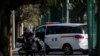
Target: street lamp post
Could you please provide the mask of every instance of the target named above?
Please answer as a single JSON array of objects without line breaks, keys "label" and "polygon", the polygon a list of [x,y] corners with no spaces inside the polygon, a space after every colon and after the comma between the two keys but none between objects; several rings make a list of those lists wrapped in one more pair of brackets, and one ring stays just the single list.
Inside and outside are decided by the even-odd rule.
[{"label": "street lamp post", "polygon": [[69,0],[67,0],[67,18],[66,23],[69,23]]},{"label": "street lamp post", "polygon": [[13,10],[11,11],[12,15],[12,20],[13,26],[12,30],[13,28],[13,34],[12,32],[13,36],[12,39],[13,43],[11,44],[13,44],[13,48],[15,48],[15,11]]}]

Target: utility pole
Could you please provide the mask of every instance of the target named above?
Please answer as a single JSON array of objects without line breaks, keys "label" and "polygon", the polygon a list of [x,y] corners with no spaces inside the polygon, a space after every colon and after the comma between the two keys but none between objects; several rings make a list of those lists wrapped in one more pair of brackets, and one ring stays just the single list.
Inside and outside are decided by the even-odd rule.
[{"label": "utility pole", "polygon": [[67,0],[67,18],[66,23],[69,23],[69,0]]},{"label": "utility pole", "polygon": [[94,6],[94,2],[93,1],[95,0],[87,0],[87,17],[88,29],[88,39],[89,51],[89,56],[93,56],[93,50],[94,46],[96,43],[95,44],[96,40],[96,26],[97,28],[94,16],[94,8],[95,10]]},{"label": "utility pole", "polygon": [[66,3],[67,0],[61,0],[63,1],[62,4],[62,22],[66,22],[67,10],[67,6],[66,5],[67,1]]},{"label": "utility pole", "polygon": [[48,12],[48,21],[51,21],[51,8],[49,8],[47,12]]}]

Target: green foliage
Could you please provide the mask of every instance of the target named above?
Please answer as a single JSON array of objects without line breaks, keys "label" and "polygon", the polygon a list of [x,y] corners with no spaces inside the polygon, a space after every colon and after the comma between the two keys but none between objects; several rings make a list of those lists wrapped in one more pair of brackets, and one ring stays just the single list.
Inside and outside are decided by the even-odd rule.
[{"label": "green foliage", "polygon": [[40,13],[38,6],[37,8],[33,8],[35,7],[31,4],[27,4],[29,5],[24,5],[20,7],[16,10],[16,13],[17,11],[16,16],[19,17],[20,21],[24,23],[24,26],[28,26],[31,25],[29,26],[33,25],[31,26],[38,25],[39,20],[38,22],[38,20]]},{"label": "green foliage", "polygon": [[[69,0],[70,3],[72,3],[72,7],[74,8],[72,10],[70,10],[70,15],[69,16],[70,17],[70,20],[75,21],[76,20],[76,22],[83,22],[84,21],[84,17],[83,17],[86,12],[86,9],[87,7],[86,7],[86,2],[87,0]],[[65,10],[66,10],[66,5],[67,5],[66,3],[67,3],[67,0],[44,0],[41,2],[41,6],[40,6],[41,14],[46,14],[47,12],[50,9],[52,10],[51,8],[57,8],[57,9],[53,9],[53,11],[54,13],[52,14],[52,12],[51,13],[52,16],[51,17],[54,17],[55,15],[52,15],[55,14],[55,10],[57,11],[57,10],[59,10],[59,8],[65,11],[64,11],[62,15],[64,14],[64,15],[66,15],[66,11]],[[63,16],[62,18],[65,18],[66,19],[66,16]],[[59,16],[61,16],[60,14]],[[57,12],[60,13],[60,12]],[[62,5],[61,5],[62,4]],[[64,6],[64,7],[63,6]],[[63,7],[63,8],[62,8]]]},{"label": "green foliage", "polygon": [[63,1],[61,0],[44,0],[41,2],[40,9],[42,14],[46,13],[49,8],[52,7],[56,7],[61,5],[59,4]]},{"label": "green foliage", "polygon": [[[84,14],[86,13],[87,7],[86,7],[86,0],[70,0],[70,1],[73,4],[73,10],[70,11],[70,17],[73,18],[71,19],[73,21],[72,19],[75,19],[76,20],[76,22],[80,22],[80,23],[83,23],[85,18],[84,18]],[[74,21],[75,22],[75,21]]]}]

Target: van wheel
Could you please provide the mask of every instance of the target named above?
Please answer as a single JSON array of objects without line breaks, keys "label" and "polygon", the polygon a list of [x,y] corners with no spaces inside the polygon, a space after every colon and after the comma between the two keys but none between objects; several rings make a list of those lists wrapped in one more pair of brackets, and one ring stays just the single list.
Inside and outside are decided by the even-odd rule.
[{"label": "van wheel", "polygon": [[46,51],[46,55],[50,54],[49,53],[49,51]]},{"label": "van wheel", "polygon": [[73,51],[71,45],[67,44],[66,43],[63,47],[64,54],[67,55],[73,54]]},{"label": "van wheel", "polygon": [[50,48],[47,44],[46,46],[46,54],[48,55],[50,51]]},{"label": "van wheel", "polygon": [[89,53],[88,50],[86,50],[82,51],[83,54],[86,55]]}]

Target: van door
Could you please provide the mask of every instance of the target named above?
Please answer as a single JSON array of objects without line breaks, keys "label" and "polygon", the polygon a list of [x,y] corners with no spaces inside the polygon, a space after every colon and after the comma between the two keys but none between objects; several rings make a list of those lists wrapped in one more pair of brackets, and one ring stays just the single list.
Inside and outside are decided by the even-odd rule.
[{"label": "van door", "polygon": [[42,27],[37,28],[35,32],[35,34],[36,36],[34,37],[37,37],[43,41],[44,41],[45,35],[45,26],[40,26]]},{"label": "van door", "polygon": [[60,36],[61,35],[57,34],[57,30],[58,30],[56,26],[48,26],[46,32],[45,39],[45,43],[52,49],[57,49],[61,46],[59,46],[60,44],[60,39],[61,41],[60,37]]}]

